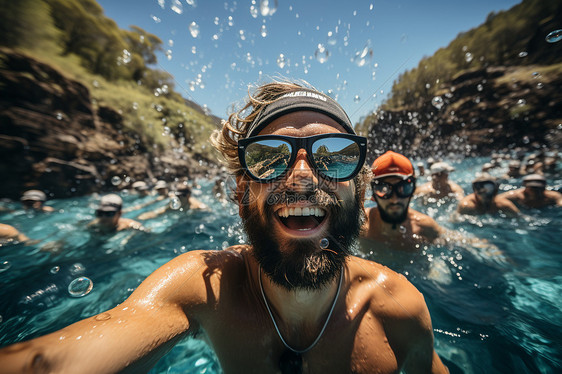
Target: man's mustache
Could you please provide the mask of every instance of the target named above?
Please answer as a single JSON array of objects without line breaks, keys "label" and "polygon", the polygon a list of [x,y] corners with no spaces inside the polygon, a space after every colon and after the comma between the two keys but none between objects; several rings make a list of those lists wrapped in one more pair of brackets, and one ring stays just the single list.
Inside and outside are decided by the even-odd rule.
[{"label": "man's mustache", "polygon": [[327,208],[341,206],[341,202],[335,193],[329,192],[317,188],[309,191],[299,192],[290,189],[286,190],[278,190],[274,191],[268,195],[266,202],[267,205],[287,205],[305,202],[315,205]]}]

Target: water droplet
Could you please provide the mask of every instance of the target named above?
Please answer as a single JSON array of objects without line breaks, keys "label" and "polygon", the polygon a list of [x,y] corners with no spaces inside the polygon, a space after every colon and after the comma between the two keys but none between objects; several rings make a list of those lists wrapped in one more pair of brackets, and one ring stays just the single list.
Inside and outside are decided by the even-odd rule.
[{"label": "water droplet", "polygon": [[544,83],[539,82],[538,84],[537,82],[537,87],[538,89],[542,89],[544,85],[542,84]]},{"label": "water droplet", "polygon": [[478,84],[477,86],[477,90],[481,92],[483,89],[483,85],[482,84]]},{"label": "water droplet", "polygon": [[435,96],[432,100],[432,105],[439,110],[443,107],[444,103],[443,100],[441,96]]},{"label": "water droplet", "polygon": [[328,34],[327,44],[332,46],[337,44],[337,42],[336,33],[329,31]]},{"label": "water droplet", "polygon": [[286,60],[284,55],[282,54],[281,53],[277,59],[277,64],[282,70],[286,65]]},{"label": "water droplet", "polygon": [[93,288],[93,282],[89,278],[85,277],[80,277],[75,279],[69,284],[68,289],[69,294],[74,297],[82,297],[90,293]]},{"label": "water droplet", "polygon": [[360,102],[361,99],[359,95],[355,95],[354,98],[354,102]]},{"label": "water droplet", "polygon": [[200,224],[195,230],[195,233],[198,234],[202,233],[205,228],[204,224]]},{"label": "water droplet", "polygon": [[111,181],[112,185],[116,186],[120,184],[121,184],[121,178],[118,176],[113,176],[111,179]]},{"label": "water droplet", "polygon": [[194,20],[189,26],[189,30],[191,35],[193,38],[197,38],[199,35],[199,26]]},{"label": "water droplet", "polygon": [[518,57],[522,58],[527,56],[529,54],[525,51],[523,51],[519,53],[518,56]]},{"label": "water droplet", "polygon": [[151,17],[155,23],[160,23],[161,21],[161,19],[156,16],[152,15],[151,16]]},{"label": "water droplet", "polygon": [[355,54],[352,60],[357,66],[361,67],[367,64],[367,60],[373,57],[373,52],[369,44],[367,44],[360,50],[355,52]]},{"label": "water droplet", "polygon": [[262,25],[260,31],[260,33],[263,38],[267,37],[267,30],[266,25]]},{"label": "water droplet", "polygon": [[545,40],[549,43],[555,43],[561,40],[562,40],[562,29],[561,29],[550,32],[546,37]]},{"label": "water droplet", "polygon": [[10,262],[8,261],[0,261],[0,273],[5,271],[8,270],[11,266]]},{"label": "water droplet", "polygon": [[171,10],[178,14],[182,14],[183,12],[183,7],[180,1],[178,0],[172,0]]},{"label": "water droplet", "polygon": [[174,210],[178,210],[181,206],[181,202],[178,197],[175,196],[171,198],[169,204],[170,208]]},{"label": "water droplet", "polygon": [[468,52],[466,52],[465,55],[465,60],[468,64],[469,63],[473,60],[473,56],[472,53]]},{"label": "water droplet", "polygon": [[165,54],[168,60],[171,60],[172,58],[172,50],[169,50],[169,49],[165,51]]},{"label": "water droplet", "polygon": [[399,232],[403,234],[407,232],[405,231],[407,231],[405,226],[401,225],[400,224],[399,231]]},{"label": "water droplet", "polygon": [[327,238],[322,238],[319,243],[320,247],[323,249],[324,249],[328,248],[329,244],[329,239]]},{"label": "water droplet", "polygon": [[55,274],[59,272],[60,268],[59,266],[55,266],[51,268],[50,271],[51,274]]},{"label": "water droplet", "polygon": [[84,266],[80,263],[75,263],[70,267],[69,271],[71,275],[79,275],[77,274],[82,273],[86,270]]},{"label": "water droplet", "polygon": [[251,5],[250,9],[250,13],[253,18],[257,18],[258,14],[258,9],[254,6],[256,5]]},{"label": "water droplet", "polygon": [[524,106],[526,104],[526,100],[524,99],[520,99],[517,101],[517,105],[520,106]]},{"label": "water droplet", "polygon": [[269,0],[260,0],[259,8],[261,16],[270,16],[274,14],[277,10],[277,6],[278,4],[277,0],[274,0],[270,2]]},{"label": "water droplet", "polygon": [[186,0],[186,3],[191,6],[194,7],[196,7],[197,6],[196,1],[197,0]]},{"label": "water droplet", "polygon": [[204,365],[208,363],[209,361],[209,360],[205,358],[202,358],[198,359],[195,363],[195,365],[196,367]]},{"label": "water droplet", "polygon": [[95,316],[94,319],[98,321],[106,321],[110,319],[111,318],[111,314],[107,312],[104,312],[100,314]]},{"label": "water droplet", "polygon": [[327,61],[329,56],[329,52],[323,44],[318,44],[317,48],[314,54],[317,61],[322,64],[323,63]]}]

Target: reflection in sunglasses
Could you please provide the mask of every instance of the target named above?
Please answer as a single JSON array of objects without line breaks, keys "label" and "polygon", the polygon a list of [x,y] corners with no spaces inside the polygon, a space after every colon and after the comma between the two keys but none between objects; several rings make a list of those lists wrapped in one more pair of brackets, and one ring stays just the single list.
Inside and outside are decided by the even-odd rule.
[{"label": "reflection in sunglasses", "polygon": [[274,135],[260,136],[239,140],[239,157],[242,165],[253,179],[263,182],[274,180],[283,176],[296,159],[296,155],[299,149],[305,149],[309,160],[314,169],[324,178],[344,181],[353,178],[361,168],[366,152],[366,140],[362,137],[350,134],[343,134],[332,133],[306,137],[294,137]]}]

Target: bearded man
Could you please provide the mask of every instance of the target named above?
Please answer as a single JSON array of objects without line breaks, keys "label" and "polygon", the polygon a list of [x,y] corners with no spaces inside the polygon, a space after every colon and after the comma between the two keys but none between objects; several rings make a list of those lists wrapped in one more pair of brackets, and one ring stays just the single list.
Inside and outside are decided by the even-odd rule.
[{"label": "bearded man", "polygon": [[[416,180],[412,163],[407,157],[392,151],[388,151],[373,162],[372,167],[373,178],[371,183],[372,189],[372,199],[377,203],[376,207],[367,209],[367,221],[362,232],[362,236],[380,247],[413,252],[423,243],[428,244],[435,243],[437,239],[443,236],[447,232],[434,219],[409,207],[413,195],[416,189]],[[369,244],[364,244],[363,248],[368,248]]]},{"label": "bearded man", "polygon": [[364,166],[367,139],[355,135],[351,123],[342,108],[331,98],[315,90],[291,83],[271,83],[259,87],[240,111],[232,114],[211,140],[224,156],[237,181],[236,197],[250,244],[231,247],[220,251],[192,251],[177,257],[154,272],[119,306],[46,336],[0,350],[1,372],[18,372],[35,369],[53,372],[146,372],[179,340],[189,335],[205,334],[226,373],[349,373],[448,372],[433,349],[433,336],[430,317],[422,295],[403,277],[378,264],[351,256],[350,251],[361,227],[366,173]]}]

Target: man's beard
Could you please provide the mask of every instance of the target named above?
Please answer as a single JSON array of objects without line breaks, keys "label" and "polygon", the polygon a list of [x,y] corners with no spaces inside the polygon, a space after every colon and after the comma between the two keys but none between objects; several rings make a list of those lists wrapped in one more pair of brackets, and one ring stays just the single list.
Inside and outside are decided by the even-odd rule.
[{"label": "man's beard", "polygon": [[403,223],[407,218],[408,214],[408,208],[410,200],[408,202],[402,213],[400,215],[394,216],[389,214],[382,208],[380,204],[377,204],[377,206],[381,219],[385,222],[393,225],[393,229],[395,229],[397,224]]},{"label": "man's beard", "polygon": [[[290,291],[298,288],[315,290],[332,281],[339,273],[347,257],[351,252],[351,247],[359,234],[361,223],[361,202],[357,196],[347,207],[339,202],[336,196],[322,190],[317,189],[306,193],[287,191],[277,195],[275,202],[282,205],[287,201],[313,201],[328,212],[329,221],[325,237],[329,240],[328,248],[322,249],[318,238],[312,239],[303,238],[299,239],[286,239],[281,244],[272,228],[273,222],[268,221],[274,219],[273,206],[267,203],[272,201],[271,196],[277,192],[272,192],[265,201],[264,206],[265,218],[260,212],[256,205],[242,204],[240,215],[250,243],[253,247],[254,256],[264,271],[272,281]],[[284,247],[284,251],[280,251],[280,244]]]}]

